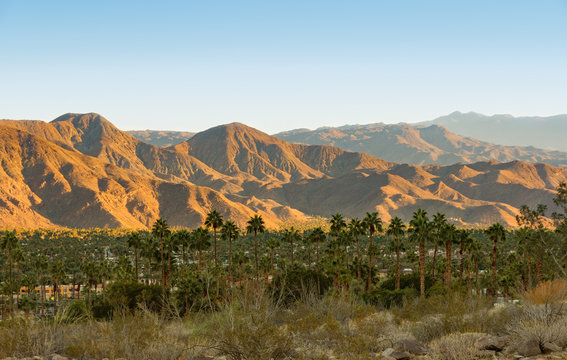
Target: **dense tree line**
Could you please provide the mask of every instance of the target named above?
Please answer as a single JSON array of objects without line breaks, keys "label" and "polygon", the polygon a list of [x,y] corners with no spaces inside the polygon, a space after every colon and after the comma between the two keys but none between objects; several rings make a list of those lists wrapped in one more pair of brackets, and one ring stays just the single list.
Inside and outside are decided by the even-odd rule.
[{"label": "dense tree line", "polygon": [[[263,286],[278,290],[295,288],[308,283],[319,296],[325,292],[352,293],[370,302],[390,306],[393,299],[454,291],[493,296],[511,297],[517,291],[523,291],[544,280],[567,276],[567,185],[561,183],[554,201],[559,210],[547,216],[547,207],[540,205],[533,209],[523,205],[517,218],[518,229],[507,229],[498,222],[484,229],[458,227],[441,213],[429,214],[423,209],[417,209],[408,223],[395,216],[387,224],[374,212],[367,212],[364,218],[346,218],[338,213],[331,216],[327,225],[305,230],[290,226],[280,230],[267,230],[261,215],[253,215],[242,229],[215,210],[208,213],[202,226],[195,229],[173,228],[162,218],[156,220],[151,229],[140,231],[112,230],[108,229],[4,231],[0,236],[2,315],[11,314],[18,310],[43,315],[56,311],[62,302],[80,298],[92,312],[104,316],[117,305],[135,306],[141,302],[166,314],[171,308],[184,313],[193,309],[213,309],[219,302],[230,301],[234,289]],[[71,284],[71,290],[65,298],[57,295],[58,287]],[[50,287],[55,294],[52,299],[45,296],[45,287]],[[22,287],[32,290],[22,296],[16,296]]]}]

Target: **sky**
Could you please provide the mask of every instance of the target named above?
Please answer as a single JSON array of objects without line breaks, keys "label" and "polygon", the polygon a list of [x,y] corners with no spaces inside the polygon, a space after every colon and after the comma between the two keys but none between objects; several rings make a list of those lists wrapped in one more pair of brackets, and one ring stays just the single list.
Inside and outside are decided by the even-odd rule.
[{"label": "sky", "polygon": [[425,121],[456,111],[490,114],[536,115],[543,116],[567,113],[567,0],[450,0],[445,1],[403,0],[310,0],[250,1],[246,0],[154,1],[42,1],[0,0],[0,118],[51,120],[64,113],[98,112],[121,129],[159,129],[200,131],[216,125],[238,121],[270,133],[284,130],[360,123]]}]

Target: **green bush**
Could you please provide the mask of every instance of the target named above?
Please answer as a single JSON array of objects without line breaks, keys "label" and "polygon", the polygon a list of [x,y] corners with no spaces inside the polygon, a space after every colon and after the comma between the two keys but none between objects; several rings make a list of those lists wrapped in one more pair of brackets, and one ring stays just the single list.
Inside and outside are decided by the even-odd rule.
[{"label": "green bush", "polygon": [[[310,293],[317,293],[317,275],[315,270],[304,268],[306,269],[294,268],[296,269],[275,276],[270,286],[270,290],[275,300],[287,306],[293,304]],[[333,281],[328,277],[322,274],[319,276],[321,295],[328,291]]]},{"label": "green bush", "polygon": [[158,285],[150,285],[129,281],[125,281],[123,282],[117,282],[108,286],[106,297],[108,300],[110,306],[114,309],[124,309],[132,311],[141,306],[146,308],[151,311],[157,312],[161,309],[162,303],[162,288]]},{"label": "green bush", "polygon": [[369,292],[365,293],[361,296],[366,303],[376,306],[382,306],[386,308],[390,308],[394,306],[398,307],[403,305],[407,300],[411,300],[415,298],[419,295],[418,290],[411,288],[407,288],[399,290],[391,290],[379,288]]},{"label": "green bush", "polygon": [[86,320],[89,316],[89,312],[86,304],[84,300],[79,299],[75,299],[69,303],[69,305],[65,308],[64,315],[64,320],[66,321],[73,322],[81,320]]}]

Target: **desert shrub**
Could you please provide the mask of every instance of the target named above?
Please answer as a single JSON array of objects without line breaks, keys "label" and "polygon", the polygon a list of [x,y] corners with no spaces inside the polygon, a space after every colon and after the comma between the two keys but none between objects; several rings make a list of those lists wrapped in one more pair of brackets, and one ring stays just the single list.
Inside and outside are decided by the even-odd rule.
[{"label": "desert shrub", "polygon": [[61,351],[64,346],[64,337],[63,328],[57,323],[42,321],[38,321],[28,318],[26,319],[17,319],[4,321],[0,322],[0,358],[16,357],[18,358],[29,357],[40,354],[46,355]]},{"label": "desert shrub", "polygon": [[62,320],[66,322],[73,322],[82,320],[86,320],[89,316],[89,312],[86,305],[85,301],[79,299],[75,299],[68,304],[63,311],[63,315]]},{"label": "desert shrub", "polygon": [[567,313],[558,311],[550,312],[549,307],[545,305],[535,305],[527,304],[522,307],[522,313],[508,324],[508,328],[512,343],[514,347],[532,340],[537,341],[541,349],[545,343],[554,343],[559,346],[563,347],[567,347]]},{"label": "desert shrub", "polygon": [[129,281],[124,281],[120,282],[115,282],[108,286],[106,297],[110,306],[115,309],[127,309],[132,311],[141,306],[152,311],[158,311],[161,309],[162,299],[162,288],[158,285],[149,285],[141,283]]},{"label": "desert shrub", "polygon": [[442,337],[432,342],[430,346],[433,352],[431,355],[436,359],[445,360],[471,360],[478,359],[478,352],[474,343],[484,334],[474,333],[453,333]]},{"label": "desert shrub", "polygon": [[406,301],[414,299],[419,295],[418,290],[411,288],[406,288],[398,290],[391,290],[382,288],[378,288],[363,294],[362,299],[367,303],[376,306],[381,306],[386,308],[390,308],[394,306],[398,307],[403,305]]},{"label": "desert shrub", "polygon": [[230,303],[221,305],[219,311],[211,314],[204,320],[200,334],[214,341],[213,347],[217,350],[218,354],[234,360],[249,359],[282,359],[288,356],[292,348],[292,339],[289,333],[282,330],[279,325],[280,310],[271,297],[267,296],[263,291],[259,290],[240,294]]},{"label": "desert shrub", "polygon": [[550,304],[556,304],[561,303],[567,301],[567,279],[556,279],[543,282],[539,284],[535,287],[525,292],[524,297],[526,301],[531,304],[537,304],[541,305]]},{"label": "desert shrub", "polygon": [[[400,288],[402,289],[411,288],[415,289],[419,291],[420,287],[420,276],[418,272],[410,274],[402,274],[400,277]],[[395,290],[395,277],[390,277],[380,283],[379,288],[384,289],[391,290]],[[430,276],[426,276],[425,281],[426,288],[430,288],[433,284],[433,280]]]},{"label": "desert shrub", "polygon": [[[292,305],[299,300],[307,293],[317,293],[317,275],[315,270],[307,268],[295,268],[295,269],[276,275],[270,286],[270,290],[272,293],[275,301],[286,306]],[[320,274],[320,287],[321,293],[326,293],[332,283],[332,280],[324,274]]]}]

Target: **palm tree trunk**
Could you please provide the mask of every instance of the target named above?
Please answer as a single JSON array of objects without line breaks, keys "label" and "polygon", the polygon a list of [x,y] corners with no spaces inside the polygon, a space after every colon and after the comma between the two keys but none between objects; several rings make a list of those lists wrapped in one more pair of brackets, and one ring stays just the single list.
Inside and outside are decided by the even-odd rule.
[{"label": "palm tree trunk", "polygon": [[233,237],[229,236],[229,257],[228,272],[229,272],[228,276],[229,280],[229,285],[231,284],[232,280],[232,244],[231,240],[232,238]]},{"label": "palm tree trunk", "polygon": [[307,244],[308,260],[308,264],[309,264],[308,266],[310,270],[311,268],[311,250],[309,241],[308,240]]},{"label": "palm tree trunk", "polygon": [[436,277],[435,276],[436,266],[436,259],[438,251],[438,247],[437,242],[434,246],[434,250],[432,264],[432,278]]},{"label": "palm tree trunk", "polygon": [[460,283],[461,287],[463,283],[464,261],[464,241],[461,241],[460,246],[459,252],[460,256],[460,269],[459,273],[460,279]]},{"label": "palm tree trunk", "polygon": [[493,253],[492,265],[491,284],[491,294],[492,296],[496,296],[497,292],[496,283],[497,260],[497,245],[496,241],[494,242]]},{"label": "palm tree trunk", "polygon": [[475,265],[475,285],[477,296],[479,292],[479,267],[478,260],[476,257],[474,261]]},{"label": "palm tree trunk", "polygon": [[214,262],[216,268],[217,266],[217,242],[216,227],[213,226],[214,242]]},{"label": "palm tree trunk", "polygon": [[9,267],[9,289],[10,311],[10,316],[12,316],[14,311],[13,304],[13,285],[12,268],[13,264],[12,263],[11,249],[8,249]]},{"label": "palm tree trunk", "polygon": [[419,244],[419,258],[420,266],[419,264],[420,270],[420,293],[421,297],[425,297],[425,245],[423,241],[422,240]]},{"label": "palm tree trunk", "polygon": [[372,258],[373,246],[372,235],[374,234],[370,234],[369,253],[369,266],[367,278],[366,287],[366,291],[368,291],[370,289],[372,277],[372,269],[373,263]]},{"label": "palm tree trunk", "polygon": [[136,275],[135,279],[137,283],[138,282],[139,276],[138,256],[138,252],[136,247],[134,247],[135,263],[135,267]]},{"label": "palm tree trunk", "polygon": [[396,290],[400,290],[400,255],[398,239],[396,239],[396,244],[395,248],[396,256],[396,277],[395,288]]},{"label": "palm tree trunk", "polygon": [[445,277],[446,284],[446,288],[449,290],[451,287],[452,274],[451,253],[452,242],[448,241],[446,243],[446,269],[445,273],[446,279]]},{"label": "palm tree trunk", "polygon": [[198,250],[198,260],[197,273],[197,277],[201,276],[200,275],[201,263],[202,256],[201,255],[201,250]]},{"label": "palm tree trunk", "polygon": [[273,246],[271,249],[271,269],[272,281],[274,277],[274,253],[275,249]]},{"label": "palm tree trunk", "polygon": [[357,280],[360,281],[361,277],[360,259],[360,254],[359,239],[357,235],[356,239],[357,253]]},{"label": "palm tree trunk", "polygon": [[259,279],[259,274],[258,255],[258,248],[257,233],[255,229],[254,233],[254,237],[255,255],[255,269],[256,281],[260,280]]},{"label": "palm tree trunk", "polygon": [[318,293],[319,297],[321,295],[320,282],[320,278],[319,259],[319,243],[320,242],[316,241],[316,267],[317,285]]},{"label": "palm tree trunk", "polygon": [[294,266],[294,244],[292,239],[291,241],[290,251],[291,257],[291,270],[293,270]]}]

